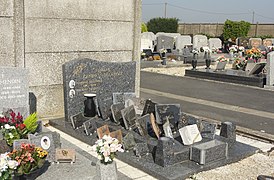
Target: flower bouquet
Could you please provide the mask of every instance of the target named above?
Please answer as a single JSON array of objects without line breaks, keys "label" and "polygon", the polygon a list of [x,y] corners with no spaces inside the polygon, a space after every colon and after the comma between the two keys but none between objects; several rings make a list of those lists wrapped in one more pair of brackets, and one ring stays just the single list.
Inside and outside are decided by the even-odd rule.
[{"label": "flower bouquet", "polygon": [[258,59],[262,57],[262,54],[260,49],[256,48],[251,48],[253,49],[246,50],[246,54],[248,58],[252,59],[256,58],[254,59]]},{"label": "flower bouquet", "polygon": [[12,174],[13,176],[14,172],[19,164],[18,163],[17,161],[11,159],[8,155],[8,153],[4,153],[6,154],[1,154],[0,157],[0,179],[3,180],[8,180],[12,179]]},{"label": "flower bouquet", "polygon": [[38,126],[37,121],[37,115],[38,114],[34,113],[29,116],[23,121],[23,117],[22,117],[19,112],[17,115],[11,110],[7,113],[5,113],[5,116],[0,117],[0,123],[3,135],[4,138],[9,146],[11,146],[13,145],[13,141],[17,139],[22,139],[27,138],[27,134],[35,132]]},{"label": "flower bouquet", "polygon": [[93,150],[97,152],[98,158],[103,164],[108,164],[112,163],[117,151],[121,152],[125,152],[124,151],[122,148],[122,146],[116,138],[112,138],[112,137],[108,135],[105,135],[102,137],[103,138],[96,141],[94,147],[93,145]]},{"label": "flower bouquet", "polygon": [[221,62],[226,62],[230,59],[223,57],[225,56],[219,56],[216,60],[216,61]]},{"label": "flower bouquet", "polygon": [[15,169],[15,174],[18,176],[31,174],[32,173],[43,166],[46,160],[46,158],[48,154],[48,152],[44,150],[40,147],[35,147],[35,145],[27,144],[22,144],[20,149],[18,150],[13,150],[9,155],[11,159],[16,161],[18,162],[18,166],[16,170]]},{"label": "flower bouquet", "polygon": [[229,47],[229,52],[230,52],[234,53],[238,51],[238,46],[236,45],[231,45],[233,46]]},{"label": "flower bouquet", "polygon": [[247,62],[247,60],[239,58],[240,57],[236,57],[234,60],[234,62],[232,66],[232,68],[237,70],[241,69],[244,70],[246,66]]}]

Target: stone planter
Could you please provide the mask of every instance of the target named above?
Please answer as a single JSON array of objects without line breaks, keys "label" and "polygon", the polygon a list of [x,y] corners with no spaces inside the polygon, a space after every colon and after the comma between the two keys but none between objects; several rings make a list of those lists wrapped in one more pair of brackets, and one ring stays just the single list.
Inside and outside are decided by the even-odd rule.
[{"label": "stone planter", "polygon": [[116,180],[118,179],[117,174],[117,166],[115,161],[114,161],[110,164],[106,164],[106,165],[102,163],[99,161],[97,161],[96,166],[96,175],[97,173],[96,179],[105,180]]},{"label": "stone planter", "polygon": [[227,61],[222,61],[224,62],[218,62],[216,69],[216,71],[220,71],[224,70],[227,63]]}]

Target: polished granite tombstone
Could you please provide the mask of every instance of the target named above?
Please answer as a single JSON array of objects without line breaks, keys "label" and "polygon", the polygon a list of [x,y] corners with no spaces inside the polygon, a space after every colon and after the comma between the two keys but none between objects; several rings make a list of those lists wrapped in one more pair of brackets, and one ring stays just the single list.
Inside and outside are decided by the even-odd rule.
[{"label": "polished granite tombstone", "polygon": [[99,108],[99,112],[100,116],[104,119],[108,119],[111,115],[110,107],[113,103],[112,99],[113,93],[118,92],[135,92],[135,86],[136,62],[113,62],[99,61],[85,58],[87,59],[79,59],[73,60],[68,62],[63,65],[63,78],[64,100],[64,104],[65,116],[66,122],[69,122],[69,118],[73,115],[81,112],[84,107],[84,101],[85,99],[84,94],[88,93],[92,93],[96,94],[96,96]]},{"label": "polished granite tombstone", "polygon": [[[182,161],[166,167],[163,167],[155,163],[153,159],[146,157],[148,156],[137,157],[133,149],[137,143],[147,143],[148,148],[150,153],[155,157],[155,153],[158,142],[157,138],[146,138],[135,132],[122,129],[122,133],[124,138],[129,132],[134,138],[135,145],[131,136],[128,144],[134,144],[134,147],[130,150],[126,151],[123,153],[117,153],[117,158],[141,170],[142,170],[158,179],[179,180],[184,179],[196,173],[207,170],[219,167],[231,163],[236,162],[255,153],[258,149],[249,145],[244,144],[236,141],[234,145],[228,151],[228,158],[220,160],[209,162],[204,165],[200,165],[193,161],[188,160]],[[89,145],[93,145],[97,139],[97,134],[95,133],[88,137],[84,132],[83,128],[75,129],[70,125],[64,122],[64,118],[60,118],[62,119],[51,120],[49,124],[56,128],[80,140],[89,144]],[[120,129],[120,126],[110,121],[105,121],[101,119],[95,121],[98,127],[106,124],[110,127],[110,131],[114,131]],[[193,117],[189,115],[184,114],[186,121],[195,123],[193,121],[199,122],[199,119]],[[183,146],[179,134],[179,133],[174,135],[174,140],[182,144],[180,145],[186,148],[190,146]],[[212,140],[205,138],[199,143],[203,143]],[[215,139],[222,141],[222,137],[216,135]]]},{"label": "polished granite tombstone", "polygon": [[215,71],[211,69],[199,69],[195,70],[185,70],[185,76],[193,77],[197,78],[213,80],[217,81],[233,83],[237,84],[253,86],[260,87],[264,87],[264,86],[266,83],[266,76],[265,74],[253,75],[248,75],[248,73],[244,71],[238,70],[234,70],[230,69],[222,71]]}]

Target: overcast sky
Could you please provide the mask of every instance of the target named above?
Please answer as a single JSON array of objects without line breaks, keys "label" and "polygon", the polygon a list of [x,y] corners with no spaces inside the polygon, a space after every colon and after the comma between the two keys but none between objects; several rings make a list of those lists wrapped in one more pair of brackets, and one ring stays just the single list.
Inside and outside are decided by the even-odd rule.
[{"label": "overcast sky", "polygon": [[142,0],[142,18],[143,22],[147,22],[150,19],[156,17],[165,17],[165,4],[166,2],[166,13],[167,17],[174,17],[178,18],[180,22],[193,23],[202,23],[206,22],[219,23],[223,23],[227,19],[238,21],[243,20],[252,23],[253,15],[254,11],[254,23],[274,23],[274,0],[215,0]]}]

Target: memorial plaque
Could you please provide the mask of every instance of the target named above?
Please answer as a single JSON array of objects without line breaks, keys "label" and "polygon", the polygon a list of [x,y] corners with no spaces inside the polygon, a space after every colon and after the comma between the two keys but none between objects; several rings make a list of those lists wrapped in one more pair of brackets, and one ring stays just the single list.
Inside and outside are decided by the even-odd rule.
[{"label": "memorial plaque", "polygon": [[112,117],[115,123],[120,124],[120,123],[123,118],[121,112],[121,110],[125,108],[124,104],[122,103],[119,103],[111,105],[111,107]]},{"label": "memorial plaque", "polygon": [[161,133],[158,125],[152,112],[150,115],[150,120],[153,130],[155,134],[158,139],[160,138],[160,135]]},{"label": "memorial plaque", "polygon": [[134,97],[130,97],[132,98],[126,98],[125,101],[125,107],[129,107],[130,105],[134,105],[136,113],[136,114],[141,115],[143,112],[144,107],[145,103],[145,101],[143,99]]},{"label": "memorial plaque", "polygon": [[76,129],[82,126],[84,122],[85,122],[90,118],[85,117],[81,111],[80,113],[73,115],[70,117],[73,128]]},{"label": "memorial plaque", "polygon": [[87,134],[85,135],[91,135],[97,130],[97,126],[96,121],[98,118],[94,117],[88,120],[83,123],[85,133]]},{"label": "memorial plaque", "polygon": [[145,101],[145,103],[142,115],[143,116],[147,114],[149,114],[153,113],[155,116],[155,107],[156,103],[149,99]]},{"label": "memorial plaque", "polygon": [[217,125],[215,124],[203,121],[202,121],[200,125],[200,129],[199,127],[201,135],[204,138],[214,139],[215,138],[215,134]]},{"label": "memorial plaque", "polygon": [[112,138],[116,138],[121,144],[123,136],[122,135],[122,130],[120,129],[115,131],[114,131],[109,134]]},{"label": "memorial plaque", "polygon": [[54,162],[55,160],[55,155],[56,149],[53,137],[51,133],[49,132],[45,133],[41,134],[43,135],[38,135],[28,134],[28,138],[31,144],[33,144],[37,147],[40,147],[48,152],[48,155],[46,159],[50,162]]},{"label": "memorial plaque", "polygon": [[116,92],[114,93],[113,94],[113,104],[121,103],[125,104],[125,100],[128,99],[133,98],[131,97],[136,97],[136,94],[133,92],[127,92],[123,93],[121,92]]},{"label": "memorial plaque", "polygon": [[132,106],[134,105],[130,106],[122,110],[121,111],[122,116],[123,118],[124,124],[126,129],[128,129],[133,126],[134,126],[137,118],[134,106]]},{"label": "memorial plaque", "polygon": [[104,125],[104,126],[98,128],[97,130],[98,138],[100,139],[105,135],[109,135],[110,133],[108,125]]},{"label": "memorial plaque", "polygon": [[122,143],[125,150],[130,150],[134,148],[136,144],[136,142],[134,136],[132,132],[129,132],[126,136],[122,138]]},{"label": "memorial plaque", "polygon": [[155,106],[156,114],[156,122],[159,124],[164,124],[168,119],[170,123],[170,125],[172,130],[177,130],[178,128],[178,123],[181,118],[181,111],[180,104],[158,104]]},{"label": "memorial plaque", "polygon": [[55,162],[60,163],[60,162],[63,163],[75,163],[76,159],[76,153],[74,149],[56,149],[56,153]]},{"label": "memorial plaque", "polygon": [[136,123],[136,125],[138,129],[141,136],[147,137],[149,136],[148,133],[148,125],[150,122],[150,115],[148,114],[145,115],[139,118],[137,118]]},{"label": "memorial plaque", "polygon": [[[85,99],[84,94],[95,93],[97,98],[100,114],[104,120],[111,116],[111,111],[110,107],[113,103],[112,98],[112,94],[115,92],[135,92],[135,82],[136,66],[136,62],[109,62],[99,61],[88,59],[80,59],[76,60],[70,61],[63,65],[63,77],[64,99],[65,117],[66,121],[69,121],[70,116],[74,115],[83,111],[84,105],[84,101]],[[74,95],[70,96],[70,91],[75,91]],[[71,81],[75,82],[73,86],[69,86]]]},{"label": "memorial plaque", "polygon": [[16,139],[18,140],[14,140],[13,143],[13,149],[16,150],[20,150],[21,149],[21,145],[24,144],[30,144],[30,141],[27,139]]},{"label": "memorial plaque", "polygon": [[5,112],[5,108],[12,109],[17,115],[18,111],[25,119],[29,114],[29,88],[28,77],[28,73],[27,69],[23,68],[7,67],[1,67],[0,70],[0,111]]}]

